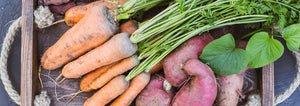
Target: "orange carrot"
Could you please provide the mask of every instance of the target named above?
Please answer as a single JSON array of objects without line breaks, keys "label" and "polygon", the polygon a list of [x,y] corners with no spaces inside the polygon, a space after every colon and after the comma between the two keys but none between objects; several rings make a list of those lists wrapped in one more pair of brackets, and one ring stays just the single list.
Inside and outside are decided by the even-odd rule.
[{"label": "orange carrot", "polygon": [[90,87],[92,88],[88,90],[86,90],[87,92],[91,90],[92,89],[96,89],[100,88],[108,82],[114,77],[119,75],[127,71],[135,66],[139,64],[138,58],[136,55],[132,56],[123,60],[119,63],[115,65],[102,74],[96,79],[93,81]]},{"label": "orange carrot", "polygon": [[134,20],[130,20],[120,25],[120,32],[126,32],[131,34],[137,30],[138,28],[137,22]]},{"label": "orange carrot", "polygon": [[132,81],[131,80],[129,86],[125,91],[125,92],[120,95],[111,105],[112,106],[129,106],[135,98],[144,88],[149,83],[150,79],[150,73],[144,72],[140,74],[133,78]]},{"label": "orange carrot", "polygon": [[110,68],[116,64],[117,63],[119,62],[115,62],[115,63],[110,64],[99,68],[89,73],[82,78],[80,84],[80,89],[84,91],[85,90],[89,88],[90,88],[91,83],[98,77],[105,72]]},{"label": "orange carrot", "polygon": [[121,76],[118,76],[113,79],[106,85],[98,91],[91,97],[87,100],[85,101],[84,106],[103,106],[105,105],[121,94],[127,89],[129,85],[128,81],[125,80],[125,76],[123,75],[119,75]]},{"label": "orange carrot", "polygon": [[76,58],[86,52],[100,45],[110,38],[112,36],[119,31],[118,22],[113,21],[113,16],[112,14],[108,12],[108,8],[102,5],[98,6],[96,6],[91,9],[90,10],[82,20],[75,26],[70,29],[52,46],[46,50],[41,59],[41,65],[46,69],[51,70],[56,69],[62,66],[68,62]]},{"label": "orange carrot", "polygon": [[162,61],[164,60],[162,60],[158,63],[154,66],[154,67],[149,70],[149,73],[152,74],[153,74],[159,71],[163,68]]},{"label": "orange carrot", "polygon": [[72,27],[73,26],[77,23],[84,17],[88,10],[96,6],[103,5],[104,5],[110,9],[113,9],[122,4],[123,4],[128,1],[126,0],[110,0],[113,2],[118,2],[119,4],[120,5],[116,4],[105,1],[101,0],[100,1],[96,1],[83,6],[76,6],[69,9],[65,14],[65,19],[64,19],[67,25]]},{"label": "orange carrot", "polygon": [[63,70],[62,71],[62,75],[66,78],[78,78],[83,75],[95,69],[112,63],[133,55],[136,51],[137,49],[137,45],[132,43],[129,39],[129,33],[120,33],[111,38],[111,39],[102,45],[92,50],[84,55],[73,61],[64,66]]}]

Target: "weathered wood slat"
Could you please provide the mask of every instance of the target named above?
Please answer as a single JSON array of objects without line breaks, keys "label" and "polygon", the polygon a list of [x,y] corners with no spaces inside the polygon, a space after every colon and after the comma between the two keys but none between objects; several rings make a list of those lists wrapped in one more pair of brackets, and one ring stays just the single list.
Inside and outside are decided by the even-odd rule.
[{"label": "weathered wood slat", "polygon": [[262,68],[262,102],[263,106],[274,106],[274,63],[272,63],[267,65]]},{"label": "weathered wood slat", "polygon": [[33,105],[34,91],[35,88],[33,87],[34,83],[33,85],[34,76],[33,76],[36,71],[36,66],[37,60],[36,62],[37,57],[35,52],[36,50],[34,42],[36,42],[34,36],[33,10],[34,6],[34,0],[22,0],[22,25],[21,52],[21,106],[31,106]]}]

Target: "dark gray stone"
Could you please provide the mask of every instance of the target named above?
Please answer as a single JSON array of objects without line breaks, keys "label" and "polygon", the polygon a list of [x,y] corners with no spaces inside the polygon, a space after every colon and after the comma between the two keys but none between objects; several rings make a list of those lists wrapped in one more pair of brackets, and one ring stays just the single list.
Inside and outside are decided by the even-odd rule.
[{"label": "dark gray stone", "polygon": [[[0,43],[2,48],[2,46],[3,40],[7,31],[7,30],[11,23],[10,21],[16,19],[21,16],[21,8],[22,4],[21,0],[0,0]],[[21,55],[20,57],[21,51],[21,35],[20,31],[18,31],[14,41],[9,55],[8,64],[8,71],[10,79],[12,82],[15,88],[19,93],[20,90],[20,67]],[[3,106],[17,106],[13,101],[8,95],[5,90],[1,80],[0,89],[0,105]]]},{"label": "dark gray stone", "polygon": [[[286,50],[285,50],[284,54],[280,59],[275,62],[275,95],[277,95],[284,91],[290,84],[293,80],[295,78],[297,70],[296,69],[296,61],[294,56],[292,55],[290,51]],[[8,28],[11,23],[9,22],[12,20],[16,19],[21,16],[21,0],[0,0],[0,44],[2,44],[4,38]],[[12,46],[8,62],[8,70],[9,76],[14,86],[19,93],[20,90],[20,77],[21,45],[21,39],[20,31],[19,31]],[[16,105],[9,97],[3,87],[3,85],[1,81],[0,83],[0,106],[16,106]],[[299,106],[300,104],[299,97],[300,99],[300,87],[298,87],[297,91],[289,98],[287,100],[277,106]]]}]

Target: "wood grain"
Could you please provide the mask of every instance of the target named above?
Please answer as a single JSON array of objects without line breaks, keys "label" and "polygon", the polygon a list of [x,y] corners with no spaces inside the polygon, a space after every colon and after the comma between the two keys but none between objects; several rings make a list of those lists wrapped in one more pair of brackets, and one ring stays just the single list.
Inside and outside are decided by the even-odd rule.
[{"label": "wood grain", "polygon": [[35,51],[36,51],[34,47],[36,41],[34,34],[33,12],[34,4],[33,0],[22,0],[22,27],[21,50],[21,106],[32,106],[33,104],[34,92],[35,88],[33,83],[35,79],[33,76],[35,74],[36,70],[36,62],[37,64],[36,57],[37,59],[36,55]]},{"label": "wood grain", "polygon": [[262,68],[262,105],[265,106],[274,106],[274,63],[272,63],[267,65]]}]

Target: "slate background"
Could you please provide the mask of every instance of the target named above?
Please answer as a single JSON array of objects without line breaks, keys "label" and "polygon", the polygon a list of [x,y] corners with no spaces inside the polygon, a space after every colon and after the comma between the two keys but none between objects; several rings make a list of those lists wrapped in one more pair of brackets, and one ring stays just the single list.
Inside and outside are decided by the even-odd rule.
[{"label": "slate background", "polygon": [[[296,67],[296,60],[295,58],[290,51],[286,50],[285,49],[284,55],[279,59],[275,62],[275,95],[277,95],[284,91],[290,84],[292,82],[296,75],[297,70]],[[11,23],[10,22],[11,20],[16,19],[20,16],[21,16],[21,0],[0,0],[0,44],[2,44],[4,38],[8,28]],[[21,51],[21,35],[20,31],[19,31],[16,36],[10,52],[8,63],[8,70],[9,76],[15,88],[19,93],[20,90],[20,73],[21,55],[20,57]],[[292,96],[282,103],[277,106],[300,106],[300,87],[298,87],[296,91],[297,92],[294,92]],[[9,97],[3,87],[3,85],[1,81],[0,83],[0,105],[3,106],[17,106]],[[284,43],[283,39],[281,41]]]}]

